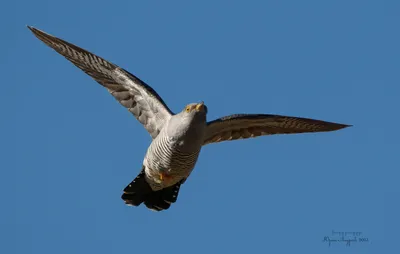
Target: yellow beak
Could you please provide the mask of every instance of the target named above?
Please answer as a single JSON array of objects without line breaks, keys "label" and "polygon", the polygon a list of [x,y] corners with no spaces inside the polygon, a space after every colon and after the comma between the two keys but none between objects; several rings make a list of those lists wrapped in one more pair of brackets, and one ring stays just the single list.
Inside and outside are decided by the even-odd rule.
[{"label": "yellow beak", "polygon": [[196,105],[196,110],[199,111],[203,111],[204,109],[204,102],[202,102]]}]

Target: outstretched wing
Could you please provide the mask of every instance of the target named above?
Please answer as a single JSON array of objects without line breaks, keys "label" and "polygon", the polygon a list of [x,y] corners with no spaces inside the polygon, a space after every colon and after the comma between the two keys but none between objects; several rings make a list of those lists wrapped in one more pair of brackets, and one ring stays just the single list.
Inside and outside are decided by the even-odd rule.
[{"label": "outstretched wing", "polygon": [[237,114],[220,118],[207,123],[207,128],[205,138],[203,145],[217,142],[250,138],[266,135],[281,134],[289,134],[313,132],[324,132],[337,130],[351,126],[342,124],[304,118],[263,114]]},{"label": "outstretched wing", "polygon": [[70,43],[29,26],[27,27],[33,32],[36,37],[52,48],[90,76],[104,87],[125,107],[132,113],[139,122],[143,124],[152,137],[155,138],[166,121],[171,117],[172,113],[160,96],[148,85],[132,74],[116,65],[100,57]]}]

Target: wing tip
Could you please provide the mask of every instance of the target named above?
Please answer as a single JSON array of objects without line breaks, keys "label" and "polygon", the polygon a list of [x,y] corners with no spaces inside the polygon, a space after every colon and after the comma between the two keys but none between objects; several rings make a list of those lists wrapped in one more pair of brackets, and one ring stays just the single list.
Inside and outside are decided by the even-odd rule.
[{"label": "wing tip", "polygon": [[331,123],[333,124],[330,129],[332,131],[334,131],[346,128],[353,127],[353,125],[347,124]]},{"label": "wing tip", "polygon": [[26,25],[28,29],[34,33],[39,29],[37,29],[35,27],[28,25]]},{"label": "wing tip", "polygon": [[43,41],[44,38],[47,38],[47,40],[50,36],[50,38],[54,38],[54,36],[43,31],[32,26],[28,25],[27,24],[27,28],[38,38]]},{"label": "wing tip", "polygon": [[49,36],[50,36],[50,35],[32,26],[27,25],[27,27],[35,36],[41,40],[43,40],[42,37]]}]

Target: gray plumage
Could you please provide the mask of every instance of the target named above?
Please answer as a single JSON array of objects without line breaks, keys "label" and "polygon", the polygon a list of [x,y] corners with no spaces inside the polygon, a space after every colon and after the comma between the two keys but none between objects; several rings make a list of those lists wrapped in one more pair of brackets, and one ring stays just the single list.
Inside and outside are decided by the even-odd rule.
[{"label": "gray plumage", "polygon": [[39,30],[28,26],[35,36],[62,55],[108,90],[120,104],[127,108],[146,129],[153,139],[144,158],[141,172],[124,190],[122,197],[126,204],[137,206],[143,203],[150,209],[158,211],[168,209],[171,203],[176,202],[180,187],[190,175],[197,161],[202,147],[211,143],[256,137],[265,135],[333,131],[348,127],[349,125],[340,124],[304,118],[262,114],[239,114],[223,117],[207,123],[207,108],[203,102],[188,104],[180,113],[174,114],[168,107],[162,99],[151,87],[134,75],[114,64],[100,57],[70,43]]}]

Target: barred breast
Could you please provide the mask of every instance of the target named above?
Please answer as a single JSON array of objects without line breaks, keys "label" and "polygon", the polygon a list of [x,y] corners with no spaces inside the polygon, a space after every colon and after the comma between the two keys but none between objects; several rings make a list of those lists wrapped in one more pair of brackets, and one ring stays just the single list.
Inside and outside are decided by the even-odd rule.
[{"label": "barred breast", "polygon": [[[164,131],[161,131],[157,138],[153,140],[149,147],[143,163],[145,167],[146,175],[150,181],[149,182],[153,190],[158,190],[175,184],[185,178],[187,178],[193,169],[197,161],[201,149],[200,145],[197,150],[189,151],[185,151],[184,146],[180,146],[180,141],[168,137]],[[169,181],[160,181],[160,173],[166,174],[170,177]]]}]

